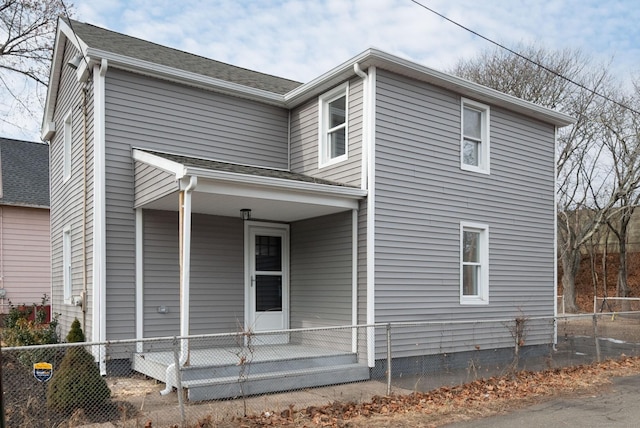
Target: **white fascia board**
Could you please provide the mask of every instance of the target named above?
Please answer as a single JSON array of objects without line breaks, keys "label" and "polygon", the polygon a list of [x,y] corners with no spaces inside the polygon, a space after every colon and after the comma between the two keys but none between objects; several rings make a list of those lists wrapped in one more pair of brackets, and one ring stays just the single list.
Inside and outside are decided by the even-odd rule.
[{"label": "white fascia board", "polygon": [[171,67],[105,51],[92,48],[87,48],[87,56],[93,59],[107,59],[111,67],[148,75],[189,85],[217,91],[280,106],[284,106],[284,97],[279,94],[199,74],[178,69]]},{"label": "white fascia board", "polygon": [[359,188],[327,185],[328,184],[311,183],[279,178],[251,175],[221,171],[216,171],[199,168],[185,168],[185,175],[193,175],[207,179],[217,180],[236,183],[245,185],[278,188],[288,191],[306,192],[353,199],[362,199],[367,195],[367,191]]},{"label": "white fascia board", "polygon": [[58,95],[61,71],[63,66],[65,41],[69,41],[81,54],[85,55],[88,47],[73,31],[73,29],[63,20],[59,17],[54,48],[54,54],[50,72],[42,124],[41,129],[41,140],[48,141],[53,135],[48,127],[53,118],[54,111]]},{"label": "white fascia board", "polygon": [[[376,49],[370,49],[373,65],[391,64],[401,67],[408,71],[411,77],[424,76],[429,81],[435,84],[476,98],[485,101],[541,119],[558,126],[565,126],[575,123],[576,119],[571,116],[524,100],[462,78],[445,73],[387,53]],[[414,76],[411,72],[419,74]]]},{"label": "white fascia board", "polygon": [[358,199],[341,197],[333,195],[311,192],[297,192],[282,188],[252,186],[231,182],[215,182],[199,181],[197,192],[257,199],[307,204],[317,205],[329,207],[337,207],[347,210],[354,210],[358,208],[359,203]]},{"label": "white fascia board", "polygon": [[373,66],[388,70],[439,86],[469,97],[521,113],[558,126],[566,126],[577,122],[574,118],[568,115],[521,99],[464,79],[419,64],[396,56],[374,48],[371,48],[313,80],[287,93],[284,97],[288,107],[294,107],[327,90],[355,74],[352,67],[357,62],[363,70]]},{"label": "white fascia board", "polygon": [[175,174],[176,179],[182,179],[186,174],[186,168],[181,164],[153,154],[134,148],[132,151],[132,157],[135,161],[139,161],[163,170],[169,173]]}]

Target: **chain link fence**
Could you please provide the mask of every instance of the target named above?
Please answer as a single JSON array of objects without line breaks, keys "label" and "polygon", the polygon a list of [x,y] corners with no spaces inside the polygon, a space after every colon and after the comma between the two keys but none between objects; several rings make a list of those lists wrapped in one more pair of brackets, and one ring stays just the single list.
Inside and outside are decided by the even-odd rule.
[{"label": "chain link fence", "polygon": [[[333,328],[302,329],[258,334],[249,332],[170,338],[6,348],[2,349],[2,383],[5,416],[8,427],[195,427],[231,425],[244,415],[278,413],[283,415],[311,407],[330,404],[367,401],[376,395],[407,394],[523,370],[540,370],[640,354],[640,311],[561,316],[554,318],[519,318],[491,321],[399,323]],[[370,369],[367,357],[367,336],[375,338],[375,366]]]}]

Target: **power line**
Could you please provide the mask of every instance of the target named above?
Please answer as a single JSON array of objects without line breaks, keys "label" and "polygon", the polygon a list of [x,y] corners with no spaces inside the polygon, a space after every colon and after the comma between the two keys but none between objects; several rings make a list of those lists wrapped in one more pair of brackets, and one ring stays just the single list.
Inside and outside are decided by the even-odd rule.
[{"label": "power line", "polygon": [[640,111],[634,109],[624,104],[605,95],[555,71],[536,61],[523,55],[518,52],[475,31],[453,20],[416,0],[409,0],[413,3],[438,16],[472,34],[524,60],[529,62],[546,71],[579,87],[591,93],[617,105],[634,113],[640,116]]}]

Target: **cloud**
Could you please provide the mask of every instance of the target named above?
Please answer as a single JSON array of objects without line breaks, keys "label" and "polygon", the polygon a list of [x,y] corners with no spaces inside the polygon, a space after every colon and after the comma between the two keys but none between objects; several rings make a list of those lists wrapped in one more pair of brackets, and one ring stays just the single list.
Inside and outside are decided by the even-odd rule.
[{"label": "cloud", "polygon": [[[495,48],[490,43],[432,13],[409,0],[259,0],[253,1],[219,0],[75,0],[77,19],[130,35],[235,65],[304,82],[309,81],[370,47],[376,47],[433,68],[445,70],[450,68],[460,59],[473,57],[482,50]],[[557,49],[577,47],[600,62],[613,59],[611,67],[622,79],[637,71],[640,63],[640,30],[637,25],[640,20],[640,10],[633,0],[566,0],[562,1],[530,0],[455,0],[418,0],[423,4],[485,36],[510,47],[523,43],[534,43]],[[8,132],[4,126],[0,123],[0,132]]]}]

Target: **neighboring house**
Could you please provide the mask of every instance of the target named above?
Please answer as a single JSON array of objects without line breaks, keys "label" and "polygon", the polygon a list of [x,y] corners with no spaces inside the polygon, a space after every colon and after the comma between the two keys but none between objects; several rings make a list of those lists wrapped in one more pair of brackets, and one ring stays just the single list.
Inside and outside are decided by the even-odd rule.
[{"label": "neighboring house", "polygon": [[[232,332],[240,328],[257,331],[410,321],[474,320],[555,315],[555,140],[557,128],[573,123],[570,117],[372,48],[305,84],[221,63],[75,21],[59,21],[42,135],[51,145],[53,304],[64,330],[77,316],[91,341]],[[439,332],[407,329],[394,334],[394,355],[406,360],[440,352],[430,337],[439,337]],[[352,339],[348,334],[344,351],[357,353],[357,363],[369,369],[387,356],[383,337],[369,336]],[[512,346],[511,336],[462,330],[454,334],[454,351],[467,351],[471,343],[484,350]],[[527,333],[527,345],[548,345],[553,339],[552,323],[532,323]],[[131,358],[130,355],[100,355],[103,373],[107,358]],[[294,340],[280,334],[272,342]]]},{"label": "neighboring house", "polygon": [[40,304],[45,296],[51,297],[51,267],[49,209],[49,148],[47,144],[0,138],[0,300],[2,304],[0,312],[7,313],[10,301],[14,306]]}]

